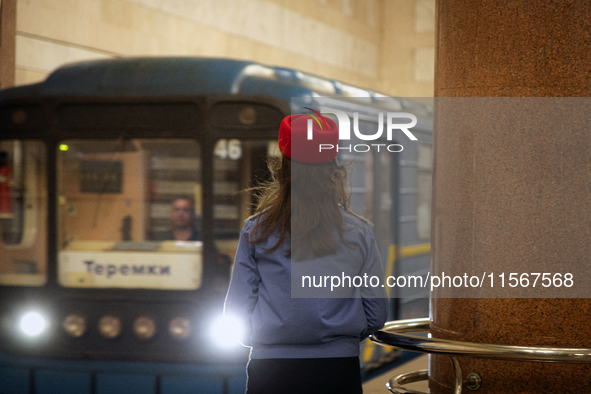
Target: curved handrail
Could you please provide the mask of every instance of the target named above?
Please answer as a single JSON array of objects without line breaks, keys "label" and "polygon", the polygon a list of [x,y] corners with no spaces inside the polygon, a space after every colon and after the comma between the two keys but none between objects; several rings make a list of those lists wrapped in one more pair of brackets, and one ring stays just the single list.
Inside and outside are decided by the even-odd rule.
[{"label": "curved handrail", "polygon": [[390,392],[398,394],[424,394],[424,392],[403,387],[403,385],[418,382],[426,381],[428,378],[428,370],[424,369],[426,370],[422,370],[405,373],[394,377],[386,384],[386,386]]},{"label": "curved handrail", "polygon": [[392,346],[410,351],[434,354],[441,354],[451,356],[463,356],[477,358],[517,361],[575,363],[591,363],[591,348],[572,348],[529,346],[516,346],[456,341],[436,338],[428,338],[402,333],[429,331],[430,318],[420,318],[387,322],[384,328],[371,336],[371,340],[383,346]]}]

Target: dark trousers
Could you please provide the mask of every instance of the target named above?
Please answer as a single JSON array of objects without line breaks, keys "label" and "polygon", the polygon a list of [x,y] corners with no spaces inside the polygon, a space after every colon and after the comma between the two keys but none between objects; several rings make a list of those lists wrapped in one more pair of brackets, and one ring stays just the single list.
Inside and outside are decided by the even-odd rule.
[{"label": "dark trousers", "polygon": [[358,357],[340,358],[294,359],[250,359],[247,368],[248,377],[246,394],[362,394],[362,389],[359,359]]}]

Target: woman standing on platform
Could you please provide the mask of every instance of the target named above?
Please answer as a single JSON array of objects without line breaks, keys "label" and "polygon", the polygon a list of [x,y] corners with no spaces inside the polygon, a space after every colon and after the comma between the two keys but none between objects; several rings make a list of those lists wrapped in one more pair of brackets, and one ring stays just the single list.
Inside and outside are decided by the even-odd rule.
[{"label": "woman standing on platform", "polygon": [[[225,306],[225,313],[239,317],[248,328],[248,336],[243,343],[252,348],[248,365],[247,394],[322,393],[362,393],[359,358],[360,341],[383,327],[387,317],[387,299],[384,287],[356,286],[345,278],[365,275],[383,277],[383,269],[370,223],[349,210],[349,198],[345,183],[346,169],[337,163],[338,128],[331,119],[306,115],[296,115],[284,118],[279,130],[279,147],[283,157],[270,164],[274,179],[259,196],[258,213],[249,218],[242,229]],[[324,287],[307,286],[297,272],[319,279],[328,274],[342,276],[344,285],[335,291],[330,282]],[[319,144],[330,146],[334,149],[319,149]]]}]

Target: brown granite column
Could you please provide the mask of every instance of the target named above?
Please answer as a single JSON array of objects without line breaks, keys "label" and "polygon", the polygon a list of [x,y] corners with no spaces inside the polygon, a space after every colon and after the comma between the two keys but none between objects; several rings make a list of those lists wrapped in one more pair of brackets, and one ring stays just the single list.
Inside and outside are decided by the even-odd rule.
[{"label": "brown granite column", "polygon": [[0,0],[0,90],[14,86],[15,80],[15,54],[16,20],[16,0]]},{"label": "brown granite column", "polygon": [[[558,262],[588,264],[591,257],[590,245],[591,176],[589,132],[564,130],[560,133],[539,132],[533,129],[494,128],[492,124],[483,123],[480,128],[449,127],[449,122],[436,116],[432,250],[434,271],[445,270],[446,266],[476,258],[487,261],[499,271],[526,272],[540,260],[550,256]],[[591,97],[591,2],[575,0],[437,0],[437,37],[435,87],[435,97]],[[483,298],[432,299],[432,331],[436,337],[487,343],[533,346],[591,347],[591,299],[514,298],[509,291],[506,298]],[[495,361],[460,358],[464,376],[471,372],[479,373],[483,385],[477,393],[591,393],[591,366]],[[448,357],[431,357],[429,374],[431,393],[452,393],[453,375]],[[483,150],[476,141],[488,141],[492,145]]]}]

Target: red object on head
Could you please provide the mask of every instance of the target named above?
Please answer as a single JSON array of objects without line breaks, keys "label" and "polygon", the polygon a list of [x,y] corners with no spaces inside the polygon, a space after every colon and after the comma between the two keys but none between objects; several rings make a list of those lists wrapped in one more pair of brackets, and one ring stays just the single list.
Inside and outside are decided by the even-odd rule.
[{"label": "red object on head", "polygon": [[[316,164],[328,162],[336,158],[337,154],[337,148],[339,141],[339,131],[336,123],[330,118],[315,116],[316,120],[311,115],[302,114],[300,115],[294,115],[285,117],[280,126],[278,144],[280,151],[286,156],[293,160],[304,163]],[[311,121],[311,135],[312,139],[309,139],[308,121]]]}]

